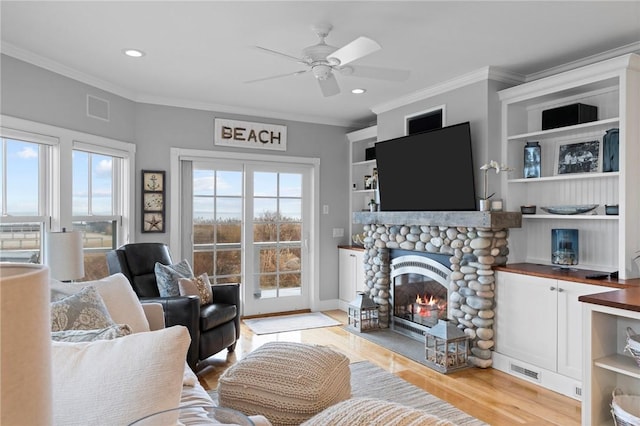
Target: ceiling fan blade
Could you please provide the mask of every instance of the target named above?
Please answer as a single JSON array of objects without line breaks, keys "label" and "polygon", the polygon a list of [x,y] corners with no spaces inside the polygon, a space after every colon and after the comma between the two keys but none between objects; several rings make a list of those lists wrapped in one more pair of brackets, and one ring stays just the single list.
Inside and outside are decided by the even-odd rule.
[{"label": "ceiling fan blade", "polygon": [[306,73],[310,70],[300,70],[302,71],[298,71],[291,73],[282,74],[256,79],[243,82],[246,83],[252,83],[257,82],[274,79],[290,76],[293,76],[305,73]]},{"label": "ceiling fan blade", "polygon": [[298,58],[281,52],[266,48],[258,46],[254,46],[255,48],[267,53],[274,55],[303,64],[308,64],[302,58]]},{"label": "ceiling fan blade", "polygon": [[326,97],[333,96],[340,93],[340,89],[338,85],[337,81],[334,75],[330,74],[328,78],[323,80],[317,79],[318,82],[323,95]]},{"label": "ceiling fan blade", "polygon": [[[404,81],[408,79],[410,75],[410,71],[406,70],[366,66],[349,66],[344,69],[344,74],[341,69],[341,74],[347,76],[353,76],[374,79],[394,81]],[[351,68],[351,73],[346,69]]]},{"label": "ceiling fan blade", "polygon": [[361,36],[350,43],[338,49],[329,55],[327,59],[337,59],[340,65],[345,65],[381,49],[381,46],[373,40],[366,37]]}]

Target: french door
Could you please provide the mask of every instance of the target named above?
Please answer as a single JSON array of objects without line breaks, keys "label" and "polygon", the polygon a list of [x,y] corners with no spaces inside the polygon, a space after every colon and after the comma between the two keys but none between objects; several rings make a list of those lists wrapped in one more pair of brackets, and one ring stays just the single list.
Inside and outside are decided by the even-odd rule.
[{"label": "french door", "polygon": [[312,166],[285,163],[228,161],[213,161],[193,162],[193,255],[194,271],[207,271],[213,283],[240,282],[244,305],[244,316],[304,309],[309,308],[309,245],[312,188],[311,184]]}]

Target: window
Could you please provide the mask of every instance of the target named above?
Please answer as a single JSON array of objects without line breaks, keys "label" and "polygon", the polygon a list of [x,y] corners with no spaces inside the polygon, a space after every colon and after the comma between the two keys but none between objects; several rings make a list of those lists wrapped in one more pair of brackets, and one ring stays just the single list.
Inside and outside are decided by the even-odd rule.
[{"label": "window", "polygon": [[2,220],[0,224],[0,260],[21,262],[42,263],[47,254],[42,252],[44,232],[59,231],[64,228],[82,231],[85,254],[85,280],[99,279],[108,275],[105,252],[128,241],[132,214],[132,182],[135,148],[132,144],[11,117],[1,116],[3,125],[0,131],[1,138],[0,167],[1,188],[0,205]]},{"label": "window", "polygon": [[118,199],[121,192],[117,186],[119,172],[122,168],[123,159],[116,156],[74,149],[72,153],[72,196],[73,230],[82,232],[83,238],[85,273],[84,280],[94,280],[108,275],[105,253],[118,246],[118,236],[120,212]]},{"label": "window", "polygon": [[44,213],[47,209],[47,198],[44,193],[45,180],[48,170],[46,159],[50,150],[49,145],[9,138],[1,138],[2,145],[0,153],[1,204],[2,222],[0,226],[0,261],[39,263],[41,259],[41,247],[43,228],[46,217]]}]

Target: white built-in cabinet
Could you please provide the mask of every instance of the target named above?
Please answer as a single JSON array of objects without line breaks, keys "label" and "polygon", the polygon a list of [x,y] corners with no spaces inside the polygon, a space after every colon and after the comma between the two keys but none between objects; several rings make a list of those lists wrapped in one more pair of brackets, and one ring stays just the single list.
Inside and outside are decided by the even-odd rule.
[{"label": "white built-in cabinet", "polygon": [[534,382],[540,385],[579,400],[581,396],[583,338],[582,331],[582,307],[578,299],[582,295],[611,291],[612,288],[502,271],[496,271],[495,295],[496,307],[494,330],[496,337],[494,357],[494,367],[508,373]]},{"label": "white built-in cabinet", "polygon": [[349,153],[349,162],[350,166],[349,175],[350,190],[349,205],[350,222],[349,235],[363,232],[363,225],[354,223],[353,220],[353,211],[369,210],[369,204],[370,200],[378,200],[375,189],[365,189],[365,176],[373,176],[376,165],[376,160],[366,160],[366,148],[373,148],[377,139],[377,126],[371,126],[366,128],[348,133],[347,140],[350,146]]},{"label": "white built-in cabinet", "polygon": [[[502,190],[508,211],[519,211],[521,205],[537,205],[536,215],[523,215],[523,228],[510,231],[510,262],[550,263],[551,228],[575,228],[579,230],[579,268],[612,272],[617,270],[621,279],[640,277],[638,266],[632,259],[640,248],[640,193],[637,186],[640,181],[640,65],[640,56],[631,54],[568,71],[503,90],[499,92],[502,108],[502,161],[515,169],[502,177]],[[587,173],[557,174],[559,145],[596,140],[600,141],[600,165],[602,161],[602,139],[606,131],[612,128],[619,128],[620,171],[603,173],[601,165],[599,171]],[[575,103],[591,105],[598,107],[598,121],[591,122],[542,131],[542,111]],[[539,142],[541,149],[541,177],[523,179],[524,146],[533,141]],[[587,205],[598,204],[595,214],[567,215],[550,215],[541,210],[541,206]],[[605,215],[604,205],[619,204],[619,216]]]},{"label": "white built-in cabinet", "polygon": [[358,291],[364,291],[364,253],[362,249],[355,248],[339,247],[339,290],[340,308],[346,311],[349,303],[355,299]]}]

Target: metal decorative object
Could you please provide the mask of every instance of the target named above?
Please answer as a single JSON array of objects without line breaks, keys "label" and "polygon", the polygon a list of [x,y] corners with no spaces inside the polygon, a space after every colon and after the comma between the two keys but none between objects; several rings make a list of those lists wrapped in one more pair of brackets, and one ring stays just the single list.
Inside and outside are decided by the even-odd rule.
[{"label": "metal decorative object", "polygon": [[425,332],[425,343],[426,361],[428,366],[442,373],[447,373],[468,367],[469,337],[465,334],[453,324],[446,320],[440,319],[436,325]]},{"label": "metal decorative object", "polygon": [[351,302],[348,307],[348,326],[359,332],[367,332],[379,329],[379,306],[373,302],[370,297],[366,296],[363,292],[358,292],[356,299]]}]

